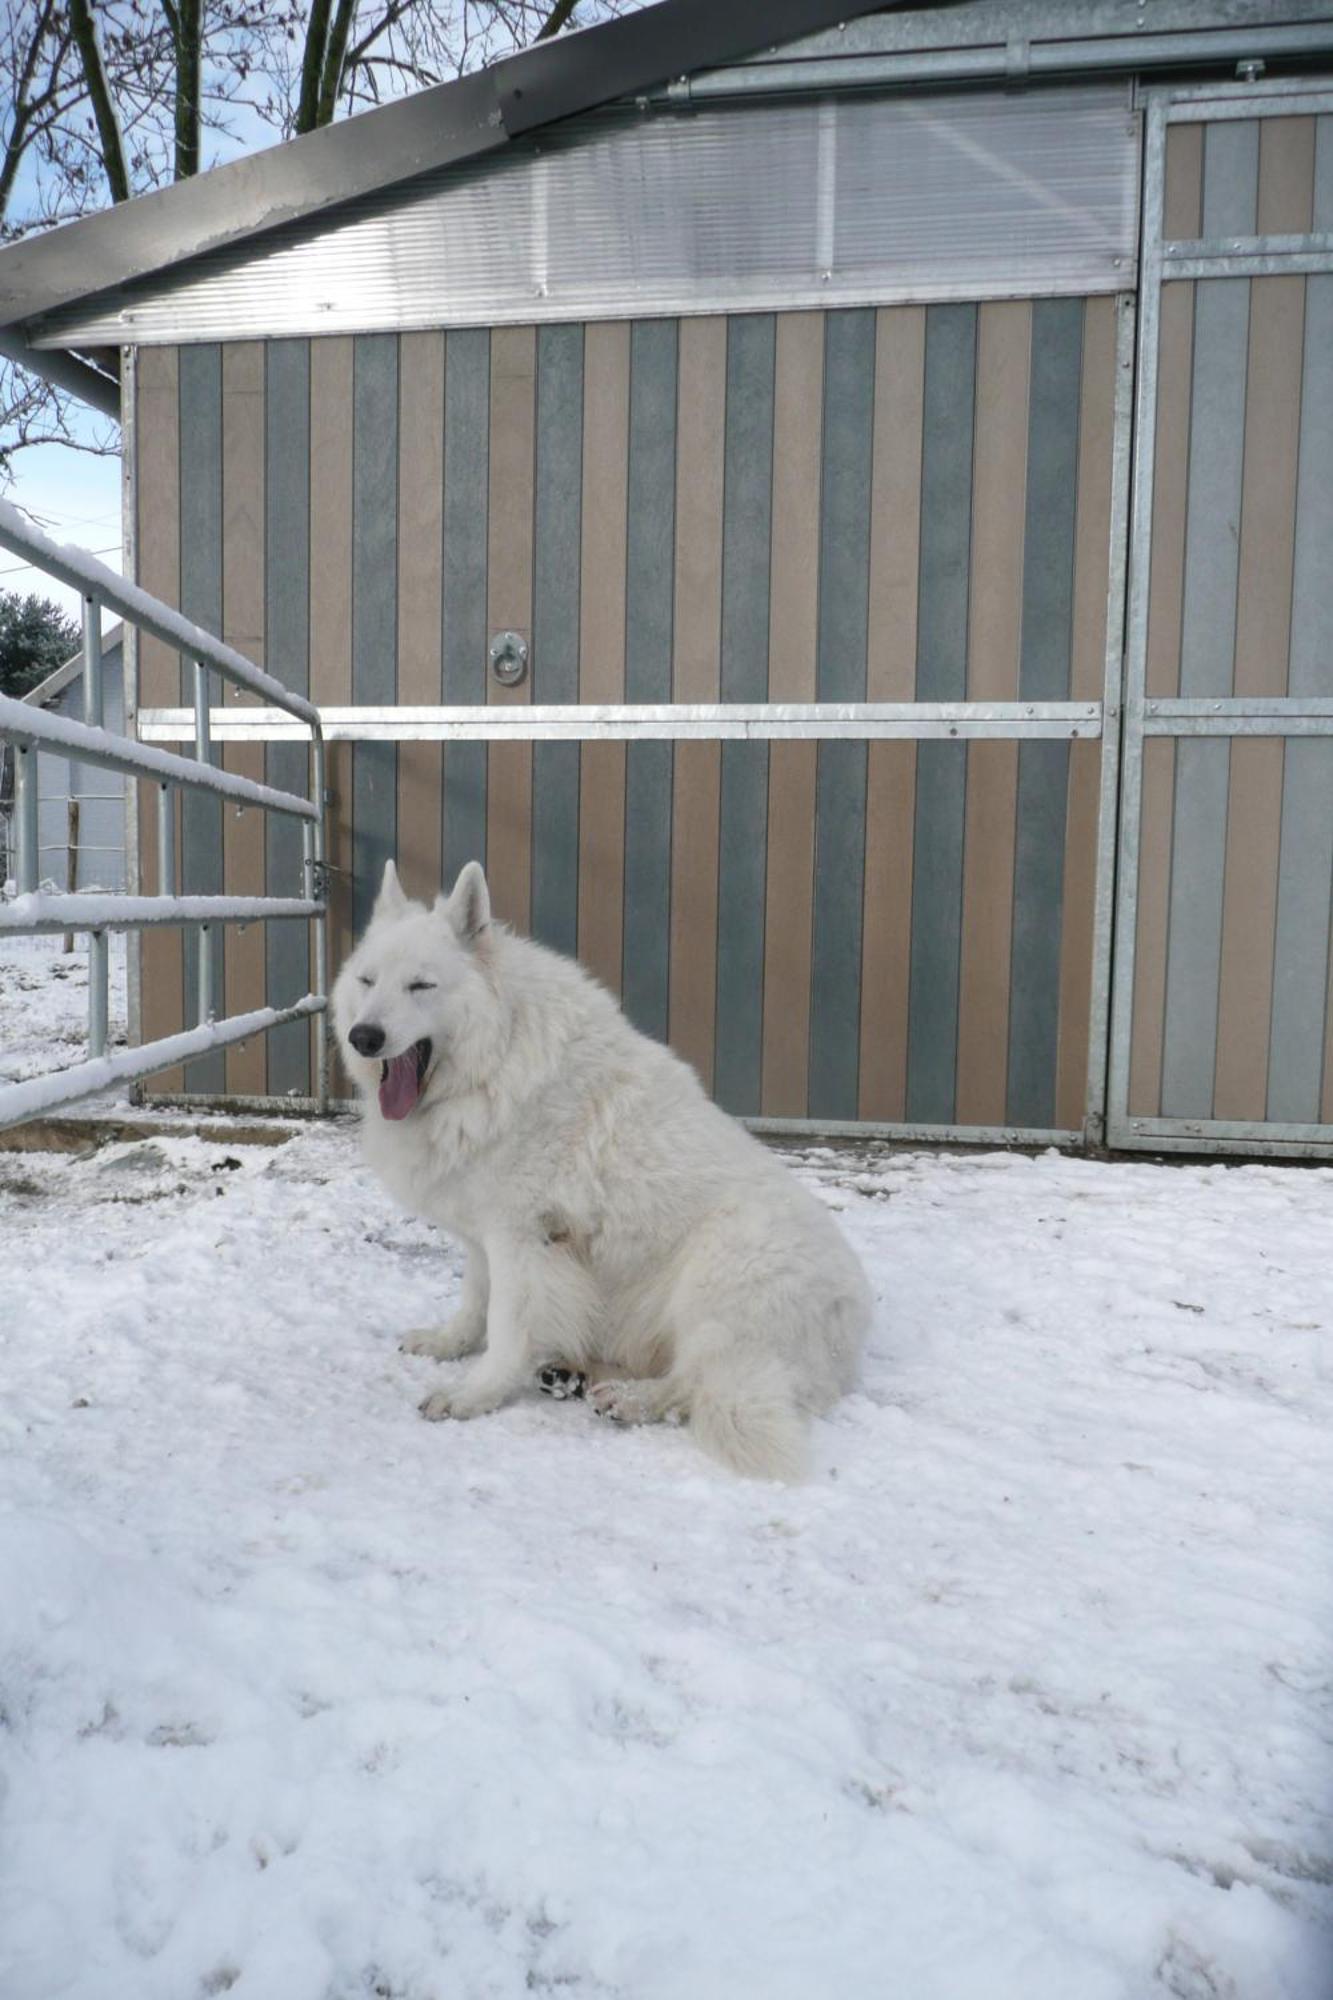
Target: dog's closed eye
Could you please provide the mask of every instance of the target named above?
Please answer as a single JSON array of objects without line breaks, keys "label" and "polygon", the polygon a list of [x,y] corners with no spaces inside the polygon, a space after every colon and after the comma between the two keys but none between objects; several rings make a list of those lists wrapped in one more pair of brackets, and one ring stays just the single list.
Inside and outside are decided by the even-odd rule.
[{"label": "dog's closed eye", "polygon": [[358,979],[359,983],[364,987],[369,988],[374,985],[374,980],[372,976],[364,974],[359,974]]},{"label": "dog's closed eye", "polygon": [[413,993],[424,991],[432,991],[437,989],[437,981],[415,980],[408,984],[407,991]]}]

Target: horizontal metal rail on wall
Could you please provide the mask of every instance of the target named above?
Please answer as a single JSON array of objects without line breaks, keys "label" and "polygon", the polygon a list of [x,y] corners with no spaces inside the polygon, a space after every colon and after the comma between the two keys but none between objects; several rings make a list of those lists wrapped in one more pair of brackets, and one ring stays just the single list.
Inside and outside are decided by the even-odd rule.
[{"label": "horizontal metal rail on wall", "polygon": [[[327,939],[324,854],[325,749],[318,709],[237,652],[80,550],[58,546],[0,501],[0,545],[78,591],[83,599],[83,722],[0,695],[0,740],[14,743],[17,897],[0,903],[0,937],[80,931],[89,937],[89,1061],[0,1089],[0,1128],[241,1042],[289,1021],[314,1020],[317,1105],[328,1102]],[[160,895],[149,897],[43,891],[39,878],[39,752],[56,751],[85,764],[156,783]],[[246,807],[295,818],[302,824],[302,897],[210,897],[177,895],[176,794],[182,790],[212,794]],[[194,758],[157,750],[104,729],[101,616],[104,607],[192,660]],[[169,925],[197,929],[197,1025],[187,1032],[109,1055],[109,933]],[[313,926],[314,990],[288,1007],[263,1009],[222,1020],[213,1019],[213,927],[276,920],[303,920]],[[309,797],[263,785],[213,765],[208,671],[270,703],[269,713],[283,713],[311,746]]]},{"label": "horizontal metal rail on wall", "polygon": [[[1005,739],[1025,737],[1089,740],[1102,735],[1102,705],[1098,702],[1015,702],[570,704],[566,705],[331,707],[323,711],[325,741],[450,741],[765,739]],[[301,740],[301,728],[263,708],[213,711],[210,726],[214,740],[242,742]],[[149,742],[186,741],[192,729],[188,710],[159,708],[140,711],[140,734]]]}]

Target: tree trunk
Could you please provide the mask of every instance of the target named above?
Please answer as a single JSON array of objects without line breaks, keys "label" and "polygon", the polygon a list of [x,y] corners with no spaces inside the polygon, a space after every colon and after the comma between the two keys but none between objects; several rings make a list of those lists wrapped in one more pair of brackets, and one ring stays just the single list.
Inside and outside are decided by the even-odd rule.
[{"label": "tree trunk", "polygon": [[130,199],[130,186],[121,130],[109,89],[89,0],[70,0],[70,21],[80,58],[98,133],[100,152],[113,201],[118,203]]},{"label": "tree trunk", "polygon": [[202,0],[179,0],[173,17],[176,47],[175,148],[175,177],[177,181],[197,175],[200,165]]}]

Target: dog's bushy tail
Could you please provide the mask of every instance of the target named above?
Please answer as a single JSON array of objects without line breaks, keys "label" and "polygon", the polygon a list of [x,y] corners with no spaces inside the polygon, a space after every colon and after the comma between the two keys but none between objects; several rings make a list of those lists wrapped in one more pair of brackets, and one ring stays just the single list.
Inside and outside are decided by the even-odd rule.
[{"label": "dog's bushy tail", "polygon": [[[808,1468],[808,1420],[797,1404],[789,1377],[780,1364],[766,1357],[750,1358],[734,1351],[708,1359],[696,1371],[689,1400],[689,1424],[701,1448],[724,1465],[743,1476],[789,1481],[799,1480]],[[719,1328],[719,1344],[728,1336]]]}]

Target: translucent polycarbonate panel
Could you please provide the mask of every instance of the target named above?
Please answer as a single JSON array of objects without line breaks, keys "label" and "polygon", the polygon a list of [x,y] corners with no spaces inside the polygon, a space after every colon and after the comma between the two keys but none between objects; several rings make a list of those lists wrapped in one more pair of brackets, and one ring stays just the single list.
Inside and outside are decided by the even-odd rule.
[{"label": "translucent polycarbonate panel", "polygon": [[322,228],[194,261],[178,279],[104,297],[95,311],[86,304],[42,328],[43,344],[185,341],[387,328],[625,317],[714,310],[1124,291],[1133,284],[1138,131],[1124,87],[767,102],[702,111],[606,112],[550,129],[537,144],[380,193]]}]

